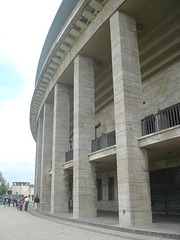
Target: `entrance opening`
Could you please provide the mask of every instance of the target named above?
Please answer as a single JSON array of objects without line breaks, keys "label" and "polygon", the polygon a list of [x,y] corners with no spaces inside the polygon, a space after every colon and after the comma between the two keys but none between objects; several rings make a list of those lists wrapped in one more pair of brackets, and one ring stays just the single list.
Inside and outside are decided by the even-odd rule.
[{"label": "entrance opening", "polygon": [[180,167],[176,168],[163,169],[154,171],[150,172],[151,195],[152,212],[155,213],[159,214],[174,215],[180,215]]}]

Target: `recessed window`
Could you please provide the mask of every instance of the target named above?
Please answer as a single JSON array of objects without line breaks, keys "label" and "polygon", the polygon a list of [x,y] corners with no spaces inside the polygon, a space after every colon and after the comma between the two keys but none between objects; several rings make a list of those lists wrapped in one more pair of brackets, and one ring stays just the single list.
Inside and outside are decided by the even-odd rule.
[{"label": "recessed window", "polygon": [[109,177],[108,180],[108,197],[109,201],[114,200],[114,177]]},{"label": "recessed window", "polygon": [[98,201],[102,200],[102,179],[98,179],[96,180],[97,190],[97,195]]}]

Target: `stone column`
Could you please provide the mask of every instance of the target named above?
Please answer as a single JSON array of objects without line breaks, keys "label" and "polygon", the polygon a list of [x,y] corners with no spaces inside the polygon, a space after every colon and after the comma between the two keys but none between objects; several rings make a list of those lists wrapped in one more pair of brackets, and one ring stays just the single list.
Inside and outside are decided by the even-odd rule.
[{"label": "stone column", "polygon": [[91,151],[91,140],[94,139],[94,117],[95,113],[94,90],[94,64],[92,59],[85,57],[81,56],[77,56],[74,61],[74,140],[73,149],[74,153],[73,182],[73,218],[88,217],[95,217],[97,213],[96,208],[96,197],[95,174],[95,170],[94,165],[90,163],[88,159],[88,155]]},{"label": "stone column", "polygon": [[64,213],[68,212],[68,184],[69,180],[67,175],[67,171],[62,170],[62,164],[65,163],[65,153],[70,150],[69,147],[69,132],[70,110],[70,103],[69,88],[62,84],[56,84],[54,90],[54,112],[53,135],[53,141],[52,164],[52,174],[51,197],[51,213]]},{"label": "stone column", "polygon": [[36,156],[35,173],[35,189],[34,193],[36,193],[33,195],[37,196],[36,195],[40,196],[40,192],[41,176],[41,169],[42,153],[42,141],[43,125],[43,119],[41,115],[38,120],[37,138],[36,145]]},{"label": "stone column", "polygon": [[137,138],[141,136],[142,99],[142,88],[140,68],[138,48],[137,41],[136,24],[134,19],[124,13],[118,11],[110,19],[111,44],[112,52],[113,85],[114,93],[115,122],[116,138],[117,169],[118,187],[119,219],[121,226],[132,226],[142,224],[148,224],[152,222],[150,198],[149,173],[147,154],[139,148]]},{"label": "stone column", "polygon": [[44,108],[43,127],[42,147],[42,154],[41,173],[41,180],[40,199],[40,209],[43,211],[50,211],[51,205],[51,178],[50,171],[52,168],[52,146],[53,126],[53,104],[51,103],[45,103]]}]

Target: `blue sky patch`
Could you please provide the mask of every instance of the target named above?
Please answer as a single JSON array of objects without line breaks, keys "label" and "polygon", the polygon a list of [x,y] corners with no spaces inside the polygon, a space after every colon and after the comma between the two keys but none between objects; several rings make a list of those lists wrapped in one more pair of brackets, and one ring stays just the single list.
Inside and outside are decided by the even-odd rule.
[{"label": "blue sky patch", "polygon": [[23,85],[23,78],[21,75],[15,68],[12,64],[1,64],[0,62],[0,99],[2,99],[6,98],[11,99],[15,97],[22,91]]}]

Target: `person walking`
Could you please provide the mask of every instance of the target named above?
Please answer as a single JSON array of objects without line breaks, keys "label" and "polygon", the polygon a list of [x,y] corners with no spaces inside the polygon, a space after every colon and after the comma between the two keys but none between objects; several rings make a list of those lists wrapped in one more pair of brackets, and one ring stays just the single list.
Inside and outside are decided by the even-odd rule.
[{"label": "person walking", "polygon": [[23,199],[20,199],[20,204],[19,202],[20,208],[20,210],[21,212],[23,207],[24,201]]},{"label": "person walking", "polygon": [[39,207],[40,200],[38,196],[37,194],[34,200],[34,203],[36,211],[37,211],[37,210]]},{"label": "person walking", "polygon": [[16,203],[16,198],[12,198],[13,207],[15,207]]},{"label": "person walking", "polygon": [[11,203],[11,198],[10,197],[8,198],[8,202],[9,208]]},{"label": "person walking", "polygon": [[25,202],[25,211],[29,210],[28,209],[29,199],[27,195],[24,200]]},{"label": "person walking", "polygon": [[3,203],[5,208],[6,205],[6,198],[4,198],[4,199]]}]

